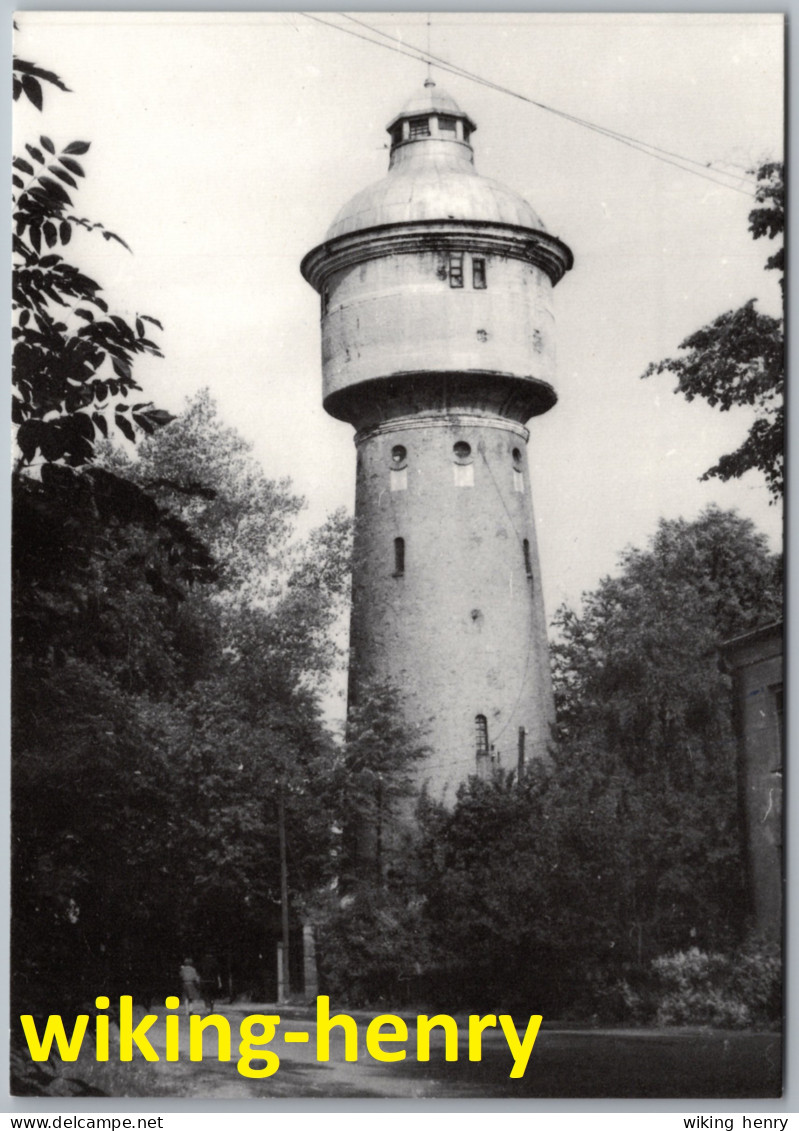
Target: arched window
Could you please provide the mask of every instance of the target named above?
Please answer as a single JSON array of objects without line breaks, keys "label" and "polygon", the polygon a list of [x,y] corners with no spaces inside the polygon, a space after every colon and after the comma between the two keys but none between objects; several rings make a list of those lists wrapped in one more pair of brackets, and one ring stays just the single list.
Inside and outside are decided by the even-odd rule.
[{"label": "arched window", "polygon": [[487,720],[483,714],[478,714],[475,718],[475,749],[477,758],[487,757],[489,752]]},{"label": "arched window", "polygon": [[533,575],[530,551],[530,547],[528,539],[523,539],[523,552],[526,575],[528,579],[532,579]]},{"label": "arched window", "polygon": [[453,446],[453,469],[454,483],[456,487],[474,487],[474,469],[471,445],[464,441],[457,441]]},{"label": "arched window", "polygon": [[394,576],[403,576],[405,569],[405,542],[403,538],[399,537],[394,539]]}]

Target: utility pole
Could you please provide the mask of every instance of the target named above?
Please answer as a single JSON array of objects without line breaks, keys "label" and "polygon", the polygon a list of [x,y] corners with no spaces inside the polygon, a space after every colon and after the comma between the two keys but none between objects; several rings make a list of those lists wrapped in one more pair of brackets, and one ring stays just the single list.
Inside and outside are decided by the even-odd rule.
[{"label": "utility pole", "polygon": [[278,801],[278,821],[280,864],[281,912],[282,936],[282,945],[280,949],[280,961],[281,965],[283,1000],[287,1000],[290,992],[289,971],[290,967],[289,958],[289,917],[286,844],[285,816],[284,783],[282,777],[279,782]]}]

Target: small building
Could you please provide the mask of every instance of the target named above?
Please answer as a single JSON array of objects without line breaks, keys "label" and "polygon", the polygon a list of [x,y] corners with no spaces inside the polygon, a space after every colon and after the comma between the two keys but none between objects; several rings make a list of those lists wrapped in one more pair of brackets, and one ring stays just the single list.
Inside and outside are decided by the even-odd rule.
[{"label": "small building", "polygon": [[780,621],[726,642],[722,647],[724,662],[733,679],[733,713],[738,745],[738,775],[743,823],[750,911],[755,929],[766,938],[779,941],[782,929],[783,883],[783,817],[782,813],[784,732],[783,723],[783,626]]}]

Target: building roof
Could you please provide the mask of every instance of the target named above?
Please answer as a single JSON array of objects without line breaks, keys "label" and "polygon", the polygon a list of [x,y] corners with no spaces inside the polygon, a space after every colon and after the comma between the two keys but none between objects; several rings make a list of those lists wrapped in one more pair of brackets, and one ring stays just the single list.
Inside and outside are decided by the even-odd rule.
[{"label": "building roof", "polygon": [[[431,136],[405,138],[392,146],[390,168],[387,176],[358,193],[341,209],[327,232],[326,240],[382,225],[435,220],[458,220],[508,224],[539,231],[546,231],[542,220],[522,196],[496,181],[479,175],[474,167],[472,148],[467,139],[476,126],[450,96],[428,80],[421,93],[414,95],[387,127],[391,132],[406,119],[432,116]],[[436,128],[436,113],[460,120],[459,135],[445,138]]]},{"label": "building roof", "polygon": [[472,131],[477,128],[475,123],[461,109],[453,98],[429,78],[425,82],[421,91],[416,91],[407,101],[398,115],[393,118],[386,128],[389,132],[400,119],[407,117],[415,117],[430,113],[440,113],[455,117],[462,117],[468,124]]}]

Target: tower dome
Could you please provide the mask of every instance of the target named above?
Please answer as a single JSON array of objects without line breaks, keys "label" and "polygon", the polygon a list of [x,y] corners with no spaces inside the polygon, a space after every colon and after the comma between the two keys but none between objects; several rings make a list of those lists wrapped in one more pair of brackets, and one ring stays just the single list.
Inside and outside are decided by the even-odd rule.
[{"label": "tower dome", "polygon": [[522,196],[498,182],[477,173],[469,139],[477,126],[450,95],[428,80],[422,92],[412,96],[397,116],[386,126],[392,140],[389,174],[358,193],[339,211],[326,235],[327,240],[366,229],[389,224],[434,220],[478,221],[506,224],[538,231],[546,231],[542,220]]}]

